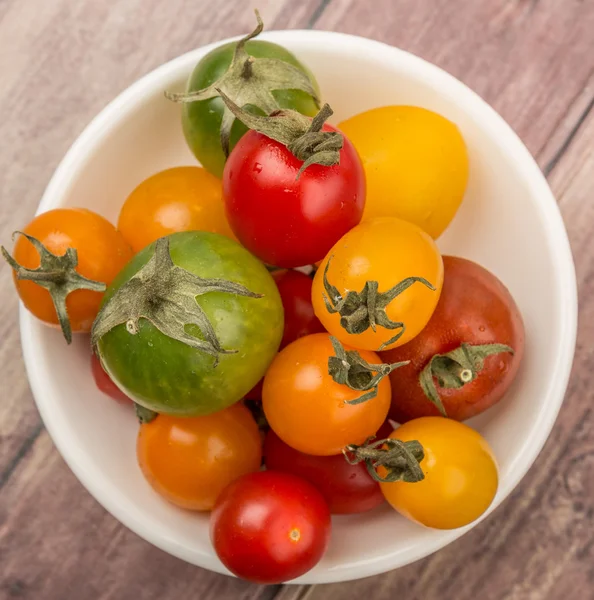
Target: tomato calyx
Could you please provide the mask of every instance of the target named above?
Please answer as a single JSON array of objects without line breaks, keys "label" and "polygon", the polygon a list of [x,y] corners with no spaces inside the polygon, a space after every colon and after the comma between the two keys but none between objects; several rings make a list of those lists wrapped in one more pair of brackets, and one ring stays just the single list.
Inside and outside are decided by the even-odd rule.
[{"label": "tomato calyx", "polygon": [[382,379],[398,367],[408,365],[411,361],[405,361],[389,364],[374,364],[366,362],[357,351],[353,350],[346,351],[337,338],[330,336],[330,340],[335,352],[335,356],[330,356],[328,360],[328,373],[337,384],[347,385],[351,390],[366,392],[354,400],[345,401],[346,404],[355,405],[360,404],[377,396],[378,386]]},{"label": "tomato calyx", "polygon": [[[425,477],[419,463],[424,459],[424,451],[420,442],[413,440],[404,442],[393,438],[388,438],[383,440],[375,441],[368,440],[362,445],[351,444],[343,449],[343,453],[348,463],[353,465],[364,462],[370,475],[375,481],[389,483],[400,481],[411,483],[422,481]],[[380,475],[378,467],[383,467],[386,471],[386,475]]]},{"label": "tomato calyx", "polygon": [[152,422],[158,415],[158,413],[141,405],[134,403],[135,412],[140,424],[146,424]]},{"label": "tomato calyx", "polygon": [[[259,13],[255,10],[257,25],[255,29],[237,42],[233,58],[227,71],[215,82],[204,89],[188,93],[177,93],[165,92],[166,98],[179,103],[190,103],[222,96],[221,90],[239,106],[251,105],[269,114],[281,108],[272,94],[272,90],[300,90],[310,95],[319,107],[318,96],[312,82],[307,75],[294,66],[279,59],[265,58],[255,58],[249,55],[245,48],[246,42],[258,36],[263,31],[263,23]],[[226,156],[229,156],[229,143],[231,130],[235,117],[232,111],[226,106],[223,115],[220,131],[221,146]]]},{"label": "tomato calyx", "polygon": [[[221,292],[258,299],[263,296],[250,291],[242,285],[223,279],[210,279],[202,278],[174,264],[169,251],[169,239],[165,237],[156,241],[153,256],[140,270],[115,292],[113,296],[103,305],[93,325],[91,333],[91,341],[94,347],[101,338],[117,325],[125,324],[128,334],[135,335],[139,332],[139,319],[146,319],[163,334],[214,357],[214,368],[218,363],[220,355],[233,354],[238,351],[223,349],[212,325],[204,311],[196,301],[196,297],[212,292]],[[202,339],[185,331],[187,326],[194,326],[198,328]]]},{"label": "tomato calyx", "polygon": [[252,114],[244,110],[230,99],[223,91],[219,90],[221,97],[230,111],[247,127],[264,135],[282,144],[299,160],[304,162],[297,173],[296,180],[311,165],[316,164],[329,167],[338,164],[340,160],[340,154],[344,141],[342,134],[336,131],[322,131],[323,124],[334,113],[328,104],[324,104],[318,113],[311,119],[296,111],[286,109],[274,111],[268,116],[261,116]]},{"label": "tomato calyx", "polygon": [[72,342],[72,331],[66,305],[66,298],[73,291],[83,289],[99,292],[104,292],[106,288],[105,283],[88,279],[76,271],[78,264],[78,254],[76,248],[68,248],[64,255],[59,256],[52,253],[37,239],[23,232],[15,231],[13,235],[13,240],[16,235],[22,235],[33,245],[39,254],[40,260],[40,266],[35,269],[28,269],[17,263],[4,247],[1,248],[2,255],[14,271],[18,280],[26,280],[31,281],[44,288],[50,293],[62,332],[68,344]]},{"label": "tomato calyx", "polygon": [[375,333],[377,325],[389,330],[399,330],[397,334],[382,344],[377,350],[382,350],[394,343],[403,335],[406,329],[405,323],[391,320],[386,313],[386,308],[390,302],[417,282],[421,283],[434,292],[436,289],[429,281],[421,277],[407,277],[385,292],[379,292],[379,285],[377,281],[367,281],[361,292],[349,291],[343,297],[337,288],[330,283],[327,276],[331,260],[331,256],[325,267],[323,277],[323,284],[327,295],[323,296],[324,304],[330,314],[338,313],[340,317],[340,324],[348,334],[360,334],[371,328]]},{"label": "tomato calyx", "polygon": [[419,383],[426,397],[433,403],[443,416],[447,416],[445,409],[438,393],[434,378],[437,379],[439,387],[446,389],[458,389],[473,381],[484,368],[484,359],[492,355],[502,353],[509,353],[514,354],[514,349],[509,346],[497,343],[481,345],[474,345],[463,343],[457,348],[447,353],[434,355],[427,364],[419,376]]}]

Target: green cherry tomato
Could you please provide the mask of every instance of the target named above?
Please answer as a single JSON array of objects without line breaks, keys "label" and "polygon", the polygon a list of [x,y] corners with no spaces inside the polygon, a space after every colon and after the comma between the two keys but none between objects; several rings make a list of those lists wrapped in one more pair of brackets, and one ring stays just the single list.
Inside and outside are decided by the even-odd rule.
[{"label": "green cherry tomato", "polygon": [[[220,97],[183,104],[182,123],[185,138],[191,150],[202,166],[217,177],[221,177],[226,160],[220,141],[220,130],[225,104]],[[191,93],[207,87],[217,81],[229,69],[237,42],[232,42],[216,48],[206,55],[195,67],[188,81],[186,92]],[[297,68],[307,75],[317,92],[318,86],[311,72],[290,52],[281,46],[270,42],[256,40],[247,42],[244,47],[248,54],[255,58],[269,58],[281,60]],[[300,90],[273,90],[272,94],[281,108],[292,109],[309,116],[314,116],[318,111],[315,101],[309,94]],[[240,139],[248,129],[236,118],[231,128],[230,151]],[[259,114],[265,114],[251,105],[247,109]]]},{"label": "green cherry tomato", "polygon": [[[278,349],[283,331],[283,308],[276,284],[265,267],[237,243],[219,234],[195,231],[178,233],[162,238],[139,252],[121,272],[106,293],[103,307],[95,323],[92,335],[103,366],[118,387],[139,404],[159,413],[182,416],[200,416],[220,410],[238,401],[261,379]],[[183,310],[174,309],[171,282],[156,286],[141,315],[127,320],[128,304],[119,301],[122,297],[122,289],[133,289],[132,300],[152,287],[139,277],[139,272],[148,273],[151,264],[156,265],[154,271],[162,281],[168,271],[167,260],[172,271],[181,266],[184,280],[192,279],[195,286],[210,286],[210,289],[192,287],[186,295]],[[205,315],[220,346],[220,352],[210,353],[180,340],[188,333],[191,343],[206,344],[209,339],[206,328],[198,324]],[[251,296],[211,289],[222,279],[247,291]],[[127,307],[105,327],[107,310],[115,305]],[[165,334],[162,329],[175,319],[176,314],[183,326],[172,328],[177,339]],[[158,318],[145,318],[146,311],[160,310]],[[155,262],[165,243],[165,263]],[[130,280],[139,284],[137,288],[131,288]]]}]

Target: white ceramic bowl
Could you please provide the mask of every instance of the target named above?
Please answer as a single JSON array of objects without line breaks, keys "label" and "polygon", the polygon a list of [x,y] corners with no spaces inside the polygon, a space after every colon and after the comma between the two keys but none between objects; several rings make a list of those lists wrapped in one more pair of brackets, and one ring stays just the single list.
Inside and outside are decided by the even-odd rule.
[{"label": "white ceramic bowl", "polygon": [[[262,37],[285,45],[315,72],[325,99],[335,109],[334,123],[366,109],[387,104],[413,104],[433,109],[457,123],[468,143],[471,179],[461,210],[439,242],[442,251],[474,259],[493,271],[510,289],[524,315],[527,338],[525,360],[514,386],[501,403],[471,422],[491,443],[500,464],[500,489],[489,512],[496,508],[524,476],[545,442],[563,400],[574,352],[577,308],[575,274],[567,237],[555,200],[532,157],[512,130],[482,99],[446,72],[412,55],[377,42],[343,34],[313,31],[269,32]],[[89,492],[123,524],[161,549],[194,564],[217,572],[226,572],[210,547],[207,516],[188,513],[168,504],[152,491],[137,467],[135,453],[137,424],[132,411],[109,400],[96,390],[90,373],[88,339],[80,337],[68,348],[58,331],[48,329],[22,310],[21,327],[25,361],[36,402],[46,426],[64,459]],[[182,137],[179,107],[163,98],[163,90],[180,89],[197,61],[215,45],[209,45],[182,56],[144,76],[106,107],[77,139],[58,168],[41,201],[39,212],[62,206],[88,207],[115,221],[125,197],[141,180],[163,168],[195,162]],[[400,567],[446,546],[474,525],[453,531],[433,531],[409,522],[384,506],[366,515],[334,518],[331,546],[320,564],[297,581],[301,583],[324,583],[365,577]]]}]

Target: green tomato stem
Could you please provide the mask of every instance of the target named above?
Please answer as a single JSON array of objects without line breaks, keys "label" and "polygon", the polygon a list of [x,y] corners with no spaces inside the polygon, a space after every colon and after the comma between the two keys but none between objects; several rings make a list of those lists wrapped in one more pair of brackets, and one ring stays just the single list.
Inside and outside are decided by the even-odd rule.
[{"label": "green tomato stem", "polygon": [[[349,464],[357,464],[363,461],[371,477],[376,481],[386,483],[392,483],[398,481],[402,481],[410,483],[415,483],[423,480],[425,476],[421,468],[420,464],[424,457],[424,450],[421,444],[416,440],[404,442],[398,439],[389,438],[373,442],[369,440],[362,445],[349,445],[343,451],[345,458]],[[382,476],[378,472],[379,467],[386,468],[386,475]]]},{"label": "green tomato stem", "polygon": [[[203,89],[187,93],[177,93],[165,92],[165,96],[170,100],[180,103],[191,103],[218,97],[224,95],[241,108],[248,105],[258,108],[267,115],[281,109],[271,91],[282,90],[300,90],[310,95],[319,106],[319,99],[313,83],[307,75],[296,67],[279,59],[267,58],[256,58],[249,55],[244,47],[246,43],[260,34],[264,28],[259,12],[255,10],[257,25],[255,29],[237,42],[233,58],[227,71],[214,83]],[[230,135],[235,116],[227,105],[223,114],[220,130],[220,142],[226,157],[229,153]]]},{"label": "green tomato stem", "polygon": [[443,416],[447,416],[446,412],[438,392],[435,382],[436,379],[440,388],[447,389],[458,389],[473,381],[484,368],[484,359],[492,355],[502,353],[509,353],[514,354],[514,349],[509,346],[497,343],[481,345],[474,345],[463,343],[457,348],[445,354],[437,354],[433,356],[419,375],[419,383],[426,397],[433,403]]},{"label": "green tomato stem", "polygon": [[78,254],[76,249],[69,247],[64,255],[58,256],[52,253],[37,239],[20,231],[15,231],[12,236],[22,235],[35,247],[40,257],[40,266],[36,269],[28,269],[17,263],[4,247],[0,248],[4,258],[14,271],[17,279],[31,281],[44,288],[50,293],[62,332],[68,344],[72,342],[72,331],[66,304],[66,300],[69,294],[75,290],[84,289],[99,292],[105,292],[106,284],[83,277],[76,269],[78,265]]},{"label": "green tomato stem", "polygon": [[366,392],[354,400],[344,402],[353,405],[360,404],[377,396],[379,383],[394,370],[410,363],[410,361],[406,361],[389,364],[374,364],[366,362],[357,351],[353,350],[346,351],[338,339],[331,335],[330,339],[335,352],[335,356],[330,356],[328,360],[328,373],[336,383],[347,386],[352,390]]},{"label": "green tomato stem", "polygon": [[[91,336],[91,343],[95,346],[103,336],[116,326],[124,324],[129,334],[136,335],[139,330],[139,319],[148,319],[162,334],[215,357],[214,366],[218,364],[220,355],[233,354],[238,350],[223,349],[208,318],[196,300],[197,296],[213,292],[220,292],[257,299],[263,296],[252,292],[242,285],[223,279],[207,279],[199,277],[174,264],[169,251],[169,237],[164,237],[156,241],[152,258],[110,298],[102,307],[93,325]],[[197,325],[201,335],[201,339],[185,331],[188,325]]]},{"label": "green tomato stem", "polygon": [[378,326],[390,330],[398,330],[395,336],[383,343],[378,349],[380,351],[394,343],[404,334],[406,327],[404,322],[390,320],[385,310],[391,301],[417,282],[421,283],[434,292],[436,288],[429,281],[421,277],[409,277],[403,280],[385,292],[379,292],[379,281],[367,281],[361,292],[348,291],[344,297],[336,287],[331,284],[328,279],[328,272],[332,258],[331,256],[326,263],[323,275],[323,283],[326,293],[323,298],[327,311],[331,314],[339,313],[340,317],[340,324],[347,333],[359,335],[371,328],[375,332]]}]

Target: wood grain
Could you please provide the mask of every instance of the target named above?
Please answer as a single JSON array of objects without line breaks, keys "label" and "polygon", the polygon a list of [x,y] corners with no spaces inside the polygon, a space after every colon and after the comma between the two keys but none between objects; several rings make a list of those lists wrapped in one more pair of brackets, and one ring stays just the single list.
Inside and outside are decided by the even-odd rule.
[{"label": "wood grain", "polygon": [[[594,588],[594,427],[592,410],[594,319],[594,244],[590,231],[594,223],[594,110],[594,6],[590,0],[501,0],[468,3],[463,0],[330,0],[310,0],[294,3],[284,0],[261,0],[257,3],[269,28],[314,27],[350,32],[383,40],[416,53],[452,72],[483,96],[510,122],[549,174],[568,226],[580,282],[581,321],[576,360],[567,399],[550,440],[537,462],[510,498],[484,523],[438,554],[387,575],[351,583],[314,587],[258,587],[191,567],[152,547],[118,524],[88,495],[61,460],[42,427],[31,398],[20,357],[15,299],[7,266],[0,264],[0,366],[3,385],[0,423],[0,599],[95,600],[218,598],[346,599],[365,596],[379,600],[399,596],[412,600],[589,600]],[[0,135],[0,163],[5,167],[0,181],[0,239],[6,243],[12,230],[30,218],[46,184],[64,152],[93,115],[135,79],[161,63],[196,46],[249,30],[254,22],[249,4],[235,0],[215,2],[204,0],[124,0],[108,2],[89,0],[0,0]]]},{"label": "wood grain", "polygon": [[444,0],[418,1],[376,0],[372,3],[355,0],[334,0],[316,23],[316,29],[331,29],[375,38],[414,53],[440,66],[460,79],[490,103],[515,129],[544,168],[553,158],[559,146],[551,147],[546,144],[555,132],[566,137],[581,114],[587,110],[593,94],[592,81],[594,74],[594,12],[592,2],[579,0],[498,0],[471,2]]},{"label": "wood grain", "polygon": [[232,578],[209,573],[178,560],[156,549],[130,532],[99,507],[94,499],[84,491],[55,451],[46,433],[38,438],[26,460],[22,461],[3,493],[0,536],[0,563],[2,567],[2,581],[0,585],[0,598],[22,598],[40,600],[124,599],[145,600],[156,598],[252,598],[264,600],[276,591],[274,587],[270,590]]}]

